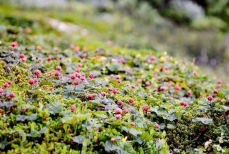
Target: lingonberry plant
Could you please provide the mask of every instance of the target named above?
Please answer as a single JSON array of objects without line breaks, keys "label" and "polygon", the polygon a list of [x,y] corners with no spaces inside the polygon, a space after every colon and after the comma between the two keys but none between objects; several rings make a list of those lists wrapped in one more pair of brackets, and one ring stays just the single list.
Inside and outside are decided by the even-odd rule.
[{"label": "lingonberry plant", "polygon": [[26,31],[22,31],[23,27],[3,30],[0,47],[0,150],[4,153],[101,153],[131,153],[135,154],[154,153],[228,153],[229,135],[229,86],[220,80],[216,81],[201,73],[192,63],[182,64],[162,53],[141,50],[141,52],[115,46],[110,46],[111,42],[101,43],[99,47],[94,44],[86,44],[79,41],[77,45],[70,45],[74,42],[66,42],[62,39],[64,45],[57,48],[53,43],[39,44],[36,42],[46,42],[37,40],[36,33],[36,25],[30,29],[35,31],[31,34]]}]

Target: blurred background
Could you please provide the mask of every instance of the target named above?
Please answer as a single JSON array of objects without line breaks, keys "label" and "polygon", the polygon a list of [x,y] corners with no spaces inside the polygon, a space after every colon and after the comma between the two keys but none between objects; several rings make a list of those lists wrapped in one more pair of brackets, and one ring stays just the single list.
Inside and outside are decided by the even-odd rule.
[{"label": "blurred background", "polygon": [[[203,72],[216,77],[225,81],[229,81],[227,77],[229,73],[229,0],[176,0],[0,0],[2,12],[10,10],[9,6],[19,11],[16,15],[20,15],[20,11],[27,11],[28,17],[30,13],[39,12],[40,16],[34,14],[34,18],[44,18],[44,21],[54,27],[56,26],[60,31],[64,31],[71,36],[73,31],[80,31],[80,35],[75,35],[74,38],[76,41],[82,39],[89,42],[98,40],[105,42],[109,40],[115,45],[137,49],[151,49],[158,52],[162,52],[166,51],[171,55],[178,58],[184,63],[187,61],[193,61],[200,67]],[[23,27],[24,22],[22,20],[16,23]],[[3,19],[5,16],[0,15]]]}]

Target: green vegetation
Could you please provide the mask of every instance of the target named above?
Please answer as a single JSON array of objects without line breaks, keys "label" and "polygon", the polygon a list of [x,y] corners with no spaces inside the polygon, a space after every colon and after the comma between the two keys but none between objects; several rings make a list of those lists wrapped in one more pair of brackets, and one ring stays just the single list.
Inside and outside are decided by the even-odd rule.
[{"label": "green vegetation", "polygon": [[[125,42],[119,46],[108,40],[112,35],[116,39],[126,40],[121,36],[131,37],[129,27],[124,24],[133,22],[128,18],[122,17],[123,26],[118,25],[117,22],[98,22],[93,16],[93,12],[82,12],[84,5],[79,4],[76,10],[69,8],[47,10],[28,7],[15,7],[4,4],[0,5],[0,38],[0,117],[0,151],[7,153],[119,153],[185,153],[200,153],[204,152],[225,153],[229,152],[228,146],[229,130],[228,122],[229,118],[229,85],[225,85],[221,80],[214,80],[201,72],[197,66],[189,62],[183,63],[163,52],[143,49],[132,49],[127,46],[123,47]],[[59,21],[69,22],[66,29],[67,33],[58,30],[58,23],[55,27],[50,25],[51,18],[59,19]],[[69,27],[75,26],[69,23],[74,23],[81,26],[74,30]],[[79,11],[77,16],[70,13]],[[114,34],[115,30],[124,34]],[[137,35],[132,38],[139,39]]]}]

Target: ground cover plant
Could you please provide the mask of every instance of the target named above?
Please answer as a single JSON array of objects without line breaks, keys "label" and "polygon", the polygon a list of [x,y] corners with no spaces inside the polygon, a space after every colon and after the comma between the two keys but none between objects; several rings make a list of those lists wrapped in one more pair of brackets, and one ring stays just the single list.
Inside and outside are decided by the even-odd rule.
[{"label": "ground cover plant", "polygon": [[[229,127],[228,123],[229,117],[228,113],[229,107],[229,85],[219,80],[212,80],[209,76],[205,75],[193,64],[188,62],[182,63],[171,57],[166,52],[160,53],[149,50],[133,50],[126,47],[115,46],[111,41],[97,43],[93,42],[86,44],[82,41],[76,43],[41,20],[1,15],[0,66],[0,150],[5,153],[136,153],[228,153]],[[52,35],[53,41],[47,41]],[[38,36],[43,33],[43,37]],[[23,25],[16,23],[24,23]]]}]

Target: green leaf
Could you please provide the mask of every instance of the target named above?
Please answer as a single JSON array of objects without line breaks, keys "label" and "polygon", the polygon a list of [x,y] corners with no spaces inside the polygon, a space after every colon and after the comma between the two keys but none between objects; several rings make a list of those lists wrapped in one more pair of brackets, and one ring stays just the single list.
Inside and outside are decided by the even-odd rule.
[{"label": "green leaf", "polygon": [[170,129],[175,129],[176,127],[175,126],[171,124],[167,124],[167,128]]},{"label": "green leaf", "polygon": [[196,118],[191,121],[196,122],[198,122],[199,121],[203,123],[204,124],[208,124],[213,123],[213,120],[208,118]]},{"label": "green leaf", "polygon": [[85,137],[80,135],[78,136],[76,136],[72,138],[73,142],[75,142],[79,144],[83,144]]},{"label": "green leaf", "polygon": [[107,140],[109,141],[106,141],[103,145],[105,149],[106,152],[110,152],[120,150],[120,147],[119,147],[111,142],[112,141]]},{"label": "green leaf", "polygon": [[8,144],[8,142],[6,141],[4,141],[0,143],[1,146],[0,147],[1,149],[5,149],[5,148]]},{"label": "green leaf", "polygon": [[225,134],[229,134],[229,126],[228,128],[229,125],[222,125],[220,128],[221,132],[223,132]]},{"label": "green leaf", "polygon": [[143,133],[139,130],[133,129],[135,128],[130,128],[129,133],[133,135],[133,136],[137,136],[138,135]]}]

